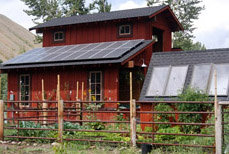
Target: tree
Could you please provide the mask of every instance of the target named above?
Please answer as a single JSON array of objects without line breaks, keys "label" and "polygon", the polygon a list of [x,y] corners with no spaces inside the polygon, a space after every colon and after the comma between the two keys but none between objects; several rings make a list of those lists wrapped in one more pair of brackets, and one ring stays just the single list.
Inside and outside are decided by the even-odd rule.
[{"label": "tree", "polygon": [[60,4],[58,0],[22,0],[20,1],[24,2],[26,6],[27,5],[29,9],[27,10],[23,10],[26,14],[30,16],[34,16],[33,22],[36,24],[39,24],[41,22],[46,22],[54,18],[61,17],[62,15],[61,8],[60,10],[59,4]]},{"label": "tree", "polygon": [[[62,16],[80,15],[89,13],[89,8],[85,7],[85,0],[20,0],[26,4],[27,5],[29,9],[24,11],[27,15],[32,16],[34,17],[33,22],[36,24],[43,23],[55,18],[64,17]],[[34,41],[36,43],[41,43],[42,41],[43,40],[41,35],[37,34]]]},{"label": "tree", "polygon": [[90,5],[91,10],[95,9],[98,10],[99,13],[104,12],[110,12],[111,10],[111,4],[108,3],[107,0],[94,0]]},{"label": "tree", "polygon": [[[57,0],[22,0],[20,1],[24,2],[26,6],[27,5],[29,9],[27,10],[23,10],[27,15],[32,16],[34,17],[33,21],[36,25],[37,24],[41,23],[46,22],[54,18],[57,18],[62,16],[62,12],[59,6],[60,4],[61,3]],[[42,39],[43,40],[41,35],[37,34],[34,41],[36,43],[42,43]]]},{"label": "tree", "polygon": [[66,0],[64,1],[63,2],[63,12],[65,16],[69,16],[78,15],[88,14],[90,10],[89,8],[85,6],[85,0]]},{"label": "tree", "polygon": [[[192,39],[194,38],[193,32],[196,28],[194,26],[194,20],[197,20],[199,16],[199,15],[204,8],[205,7],[200,5],[202,1],[200,0],[147,0],[147,4],[148,6],[161,5],[169,5],[182,25],[184,29],[184,31],[182,32],[175,32],[173,36],[173,45],[175,48],[179,48],[180,47],[184,50],[188,48],[189,50],[193,50],[193,48],[200,47],[200,49],[205,49],[204,45],[203,45],[199,42],[196,43],[198,44],[193,43]],[[187,48],[186,45],[189,45]]]},{"label": "tree", "polygon": [[[7,74],[0,74],[1,78],[1,87],[0,91],[1,93],[1,98],[0,99],[3,100],[7,100],[7,94],[8,80]],[[0,64],[4,61],[0,60]]]}]

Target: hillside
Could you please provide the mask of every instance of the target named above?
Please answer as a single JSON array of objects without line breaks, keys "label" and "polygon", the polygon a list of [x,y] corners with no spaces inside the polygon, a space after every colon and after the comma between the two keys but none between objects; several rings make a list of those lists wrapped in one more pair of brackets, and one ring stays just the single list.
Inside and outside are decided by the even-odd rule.
[{"label": "hillside", "polygon": [[35,39],[35,35],[30,32],[23,27],[14,22],[5,16],[0,14],[0,59],[3,61],[5,61],[18,55],[19,54],[24,52],[30,49],[42,46],[39,44],[34,44],[33,40]]}]

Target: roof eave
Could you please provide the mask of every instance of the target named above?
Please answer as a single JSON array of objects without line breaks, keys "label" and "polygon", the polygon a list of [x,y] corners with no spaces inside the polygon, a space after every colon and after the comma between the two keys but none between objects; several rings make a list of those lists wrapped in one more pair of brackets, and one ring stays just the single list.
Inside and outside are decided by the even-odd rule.
[{"label": "roof eave", "polygon": [[150,16],[149,17],[150,19],[154,17],[162,12],[165,12],[163,11],[168,10],[171,14],[177,24],[179,28],[178,31],[181,30],[179,31],[184,31],[184,29],[182,25],[179,21],[175,14],[174,13],[168,5],[166,6],[162,9],[158,11]]}]

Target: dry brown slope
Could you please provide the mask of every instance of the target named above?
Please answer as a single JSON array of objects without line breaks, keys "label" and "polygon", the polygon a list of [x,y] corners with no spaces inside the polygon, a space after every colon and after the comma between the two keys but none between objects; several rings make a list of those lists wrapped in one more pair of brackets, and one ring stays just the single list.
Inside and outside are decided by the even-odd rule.
[{"label": "dry brown slope", "polygon": [[35,38],[34,34],[33,34],[27,30],[25,28],[14,22],[5,16],[0,14],[0,60],[5,61],[18,55],[18,54],[28,50],[32,49],[36,47],[40,47],[42,45],[38,44],[34,44],[34,40]]}]

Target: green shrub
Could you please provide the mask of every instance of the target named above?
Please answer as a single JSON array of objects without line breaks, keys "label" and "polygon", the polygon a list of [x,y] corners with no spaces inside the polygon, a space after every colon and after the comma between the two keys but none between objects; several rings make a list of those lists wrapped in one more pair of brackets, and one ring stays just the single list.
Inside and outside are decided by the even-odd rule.
[{"label": "green shrub", "polygon": [[[155,122],[167,122],[174,121],[175,119],[175,115],[173,114],[154,114],[155,117],[154,118]],[[174,111],[174,110],[171,105],[172,104],[160,103],[155,106],[155,111]],[[163,129],[171,127],[171,124],[160,124],[156,125],[157,129]]]},{"label": "green shrub", "polygon": [[[182,94],[178,95],[178,100],[181,101],[209,101],[210,99],[207,94],[197,89],[195,89],[188,87]],[[186,103],[178,103],[180,104],[176,104],[176,109],[179,111],[187,111],[189,112],[194,111],[198,112],[203,111],[212,111],[213,109],[213,105],[211,104],[206,104],[200,103],[196,104]],[[203,120],[203,115],[199,114],[180,114],[178,120],[179,122],[192,123],[201,123],[204,119]],[[190,125],[190,126],[185,125],[180,127],[182,132],[187,133],[200,133],[201,131],[201,127],[199,126]]]}]

